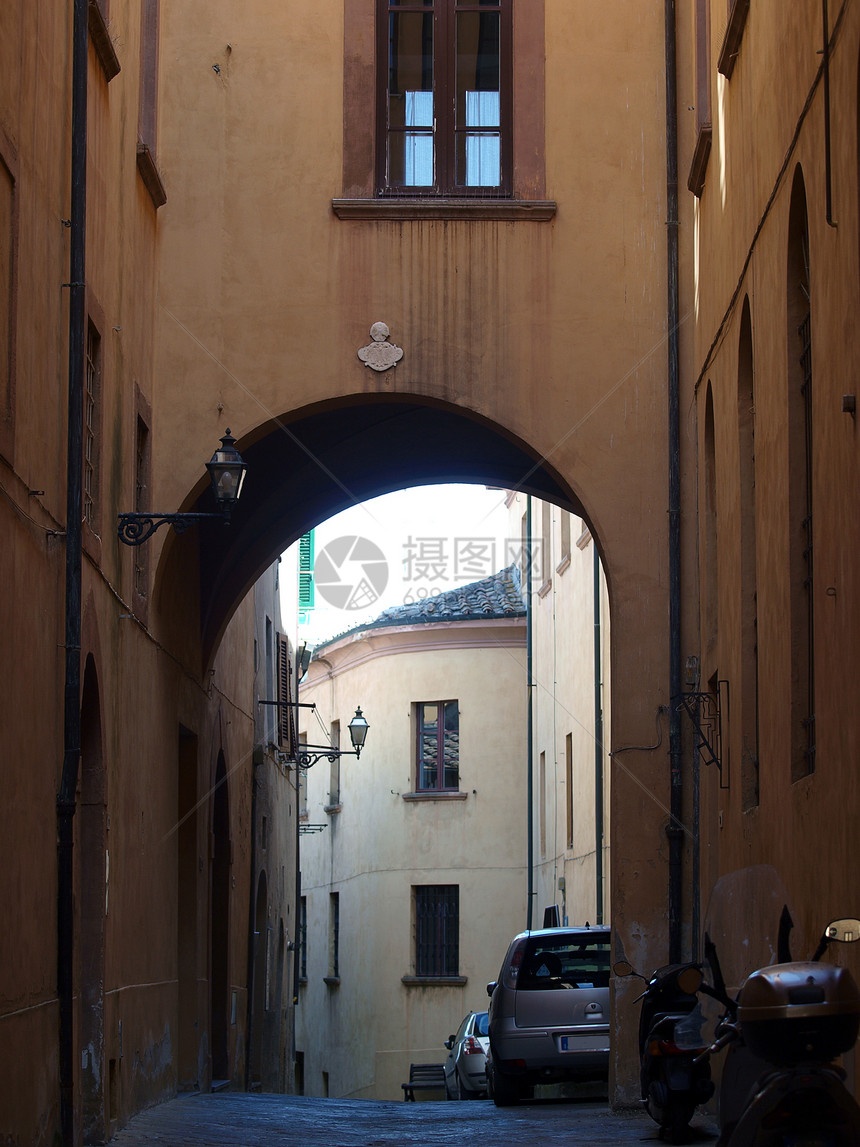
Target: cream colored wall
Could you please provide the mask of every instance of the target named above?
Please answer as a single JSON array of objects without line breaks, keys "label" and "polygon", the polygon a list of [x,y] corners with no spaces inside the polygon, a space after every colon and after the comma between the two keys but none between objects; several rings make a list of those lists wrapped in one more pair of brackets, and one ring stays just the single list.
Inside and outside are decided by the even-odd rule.
[{"label": "cream colored wall", "polygon": [[[594,543],[582,519],[568,514],[570,525],[569,561],[564,558],[561,519],[567,512],[532,499],[533,562],[542,562],[544,508],[548,509],[550,530],[546,580],[536,571],[532,581],[533,643],[534,876],[536,892],[532,925],[541,927],[545,908],[555,903],[571,924],[597,923],[595,797],[594,631]],[[610,706],[610,633],[608,593],[601,567],[600,604],[603,729],[603,838],[602,923],[611,923],[609,874]],[[573,846],[568,848],[566,738],[572,736],[573,780]],[[509,495],[510,536],[519,536],[527,500],[523,494]],[[541,754],[544,758],[544,786],[541,782]]]},{"label": "cream colored wall", "polygon": [[[326,731],[332,720],[340,719],[342,747],[349,747],[347,724],[359,703],[371,727],[362,756],[342,759],[340,811],[328,813],[329,763],[323,759],[308,771],[308,824],[326,824],[324,832],[301,836],[302,891],[308,906],[308,982],[300,989],[296,1045],[305,1055],[305,1093],[321,1095],[323,1071],[329,1074],[329,1095],[398,1099],[411,1062],[442,1062],[447,1054],[443,1042],[469,1010],[483,1010],[487,1006],[486,983],[495,978],[508,942],[526,923],[525,844],[526,840],[524,626],[490,622],[477,625],[432,625],[361,635],[325,647],[311,664],[301,701],[314,701]],[[404,986],[400,977],[415,975],[411,886],[436,883],[460,885],[460,974],[468,978],[465,986]],[[460,712],[461,800],[404,800],[413,789],[413,701],[457,698]],[[340,985],[326,986],[330,892],[340,893]],[[311,743],[326,743],[322,728],[302,710]]]}]

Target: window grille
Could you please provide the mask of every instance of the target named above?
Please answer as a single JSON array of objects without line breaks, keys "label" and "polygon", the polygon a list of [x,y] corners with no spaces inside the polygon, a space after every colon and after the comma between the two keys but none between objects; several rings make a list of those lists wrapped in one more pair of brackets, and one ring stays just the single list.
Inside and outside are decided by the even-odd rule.
[{"label": "window grille", "polygon": [[459,885],[415,886],[416,947],[416,975],[428,977],[450,977],[459,975]]}]

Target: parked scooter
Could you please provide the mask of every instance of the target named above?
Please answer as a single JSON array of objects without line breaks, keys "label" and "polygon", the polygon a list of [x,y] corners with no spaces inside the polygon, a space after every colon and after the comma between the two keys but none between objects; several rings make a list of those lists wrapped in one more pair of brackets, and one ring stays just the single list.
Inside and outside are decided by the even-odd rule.
[{"label": "parked scooter", "polygon": [[[687,1140],[689,1123],[697,1106],[708,1101],[714,1092],[705,1046],[679,1046],[676,1036],[679,1026],[683,1027],[697,1007],[697,994],[703,979],[701,965],[688,963],[664,966],[654,972],[642,996],[639,1031],[640,1077],[642,1102],[652,1119],[659,1124],[661,1135],[671,1143],[683,1143]],[[614,965],[614,973],[619,976],[637,976],[644,980],[625,960]]]},{"label": "parked scooter", "polygon": [[717,1147],[856,1147],[860,1142],[860,1109],[844,1085],[845,1071],[833,1061],[854,1046],[860,1029],[860,991],[847,969],[820,962],[830,943],[860,940],[860,919],[840,919],[828,925],[810,962],[792,962],[788,939],[792,924],[787,909],[783,909],[777,963],[754,972],[744,980],[735,1000],[728,995],[714,944],[706,934],[704,950],[714,978],[713,985],[702,984],[699,989],[722,1003],[726,1011],[716,1029],[714,1042],[697,1060],[703,1064],[720,1049],[728,1047],[720,1087],[720,1136]]}]

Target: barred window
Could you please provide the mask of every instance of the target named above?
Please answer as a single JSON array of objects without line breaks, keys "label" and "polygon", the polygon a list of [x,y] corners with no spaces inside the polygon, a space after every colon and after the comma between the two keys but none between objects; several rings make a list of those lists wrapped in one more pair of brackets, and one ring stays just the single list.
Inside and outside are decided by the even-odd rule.
[{"label": "barred window", "polygon": [[299,978],[302,982],[307,980],[307,898],[301,895],[299,906],[298,935],[299,961]]},{"label": "barred window", "polygon": [[335,892],[330,894],[329,946],[329,975],[335,979],[340,977],[339,959],[340,916],[339,911],[339,893]]},{"label": "barred window", "polygon": [[427,977],[450,977],[459,975],[459,885],[428,885],[414,887],[416,954],[416,975]]}]

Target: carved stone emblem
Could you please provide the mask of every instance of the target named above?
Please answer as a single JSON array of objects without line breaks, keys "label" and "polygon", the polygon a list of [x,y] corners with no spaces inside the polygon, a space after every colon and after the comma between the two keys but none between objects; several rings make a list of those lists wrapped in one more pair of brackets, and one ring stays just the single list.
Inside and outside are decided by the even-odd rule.
[{"label": "carved stone emblem", "polygon": [[375,322],[370,329],[370,336],[373,341],[367,346],[360,348],[357,353],[360,360],[364,362],[367,367],[377,371],[384,371],[396,365],[403,356],[403,349],[387,341],[390,332],[388,326],[382,322]]}]

